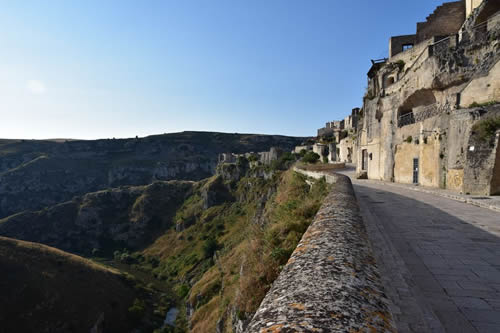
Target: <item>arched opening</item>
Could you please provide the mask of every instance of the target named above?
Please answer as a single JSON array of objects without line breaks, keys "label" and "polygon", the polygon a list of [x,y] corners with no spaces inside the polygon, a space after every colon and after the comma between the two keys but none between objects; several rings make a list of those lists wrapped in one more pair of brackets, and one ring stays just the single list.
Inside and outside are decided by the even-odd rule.
[{"label": "arched opening", "polygon": [[400,127],[408,125],[413,124],[417,121],[423,120],[423,118],[418,116],[425,108],[431,106],[436,103],[436,99],[432,91],[428,89],[424,89],[416,92],[406,99],[404,103],[399,107],[397,117],[398,115],[398,127]]},{"label": "arched opening", "polygon": [[384,88],[386,88],[395,83],[395,79],[394,76],[385,76],[384,79]]}]

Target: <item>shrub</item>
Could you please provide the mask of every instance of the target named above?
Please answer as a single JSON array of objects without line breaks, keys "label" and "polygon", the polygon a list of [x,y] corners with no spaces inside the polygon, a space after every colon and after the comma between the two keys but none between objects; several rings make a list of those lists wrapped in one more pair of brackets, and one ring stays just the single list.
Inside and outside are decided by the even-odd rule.
[{"label": "shrub", "polygon": [[142,300],[136,298],[134,301],[132,306],[128,308],[129,315],[131,319],[137,322],[141,320],[144,315],[145,311],[145,302]]},{"label": "shrub", "polygon": [[203,244],[203,253],[205,258],[211,258],[214,254],[215,252],[218,248],[218,244],[216,240],[212,238],[209,238],[205,240]]},{"label": "shrub", "polygon": [[302,159],[303,162],[308,163],[314,164],[315,163],[320,159],[320,155],[311,151],[310,151],[306,153]]},{"label": "shrub", "polygon": [[188,294],[190,290],[190,287],[186,284],[182,284],[177,290],[177,294],[181,299],[185,298]]},{"label": "shrub", "polygon": [[405,62],[402,60],[400,60],[396,62],[396,64],[399,69],[399,71],[403,70],[405,66]]},{"label": "shrub", "polygon": [[290,152],[285,152],[287,153],[282,154],[279,159],[276,160],[271,163],[271,168],[275,170],[284,170],[288,169],[291,163],[295,162],[295,159],[296,161],[295,155]]},{"label": "shrub", "polygon": [[255,154],[251,154],[250,156],[249,154],[248,161],[251,162],[255,162],[259,160],[258,156]]},{"label": "shrub", "polygon": [[247,158],[243,156],[239,156],[237,160],[237,165],[240,166],[244,166],[248,165],[249,162]]},{"label": "shrub", "polygon": [[408,136],[405,140],[407,143],[411,143],[413,140],[412,136]]},{"label": "shrub", "polygon": [[489,118],[481,120],[475,124],[474,123],[472,130],[474,135],[475,134],[481,140],[486,141],[490,139],[494,136],[497,130],[500,129],[500,117],[495,117],[497,118]]}]

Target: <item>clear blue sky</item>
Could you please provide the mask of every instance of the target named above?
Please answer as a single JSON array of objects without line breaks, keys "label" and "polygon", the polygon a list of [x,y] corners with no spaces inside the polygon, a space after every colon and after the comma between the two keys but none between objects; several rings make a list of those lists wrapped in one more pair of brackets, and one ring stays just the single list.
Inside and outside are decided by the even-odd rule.
[{"label": "clear blue sky", "polygon": [[413,1],[390,0],[384,1],[363,0],[355,1],[319,0],[247,0],[105,1],[0,1],[0,138],[90,138],[128,137],[191,130],[277,134],[304,136],[315,135],[317,129],[327,121],[345,117],[352,108],[361,105],[371,59],[387,56],[388,40],[391,35],[414,33],[417,21],[424,20],[442,1],[427,0]]}]

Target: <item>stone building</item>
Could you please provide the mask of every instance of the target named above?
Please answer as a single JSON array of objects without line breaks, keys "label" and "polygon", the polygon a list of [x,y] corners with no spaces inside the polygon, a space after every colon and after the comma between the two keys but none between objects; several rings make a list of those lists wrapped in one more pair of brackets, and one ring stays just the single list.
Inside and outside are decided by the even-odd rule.
[{"label": "stone building", "polygon": [[271,164],[274,161],[279,159],[283,154],[284,153],[282,149],[274,147],[272,147],[269,152],[260,152],[259,154],[260,158],[260,162],[265,165]]},{"label": "stone building", "polygon": [[357,164],[357,139],[355,135],[350,135],[340,141],[339,146],[338,144],[339,152],[338,161],[341,162]]},{"label": "stone building", "polygon": [[294,150],[294,153],[299,154],[300,154],[302,150],[309,151],[313,150],[313,146],[311,145],[302,145],[300,146],[296,146]]},{"label": "stone building", "polygon": [[218,163],[235,163],[237,158],[238,157],[234,154],[230,153],[220,153],[218,159]]},{"label": "stone building", "polygon": [[[477,130],[486,119],[496,119],[500,114],[500,0],[465,0],[442,4],[423,22],[417,24],[417,32],[413,35],[391,37],[389,43],[389,58],[372,61],[372,66],[368,74],[369,83],[364,99],[363,111],[358,124],[356,154],[358,172],[367,172],[368,178],[452,189],[458,192],[476,194],[489,194],[500,193],[500,168],[499,135],[492,134],[479,140]],[[341,158],[346,158],[342,151],[341,141]]]},{"label": "stone building", "polygon": [[327,122],[325,126],[325,127],[318,129],[317,134],[318,137],[334,137],[338,140],[339,135],[340,131],[344,130],[345,120],[341,120],[339,121],[335,121]]},{"label": "stone building", "polygon": [[360,109],[359,108],[355,108],[351,110],[351,115],[347,116],[344,120],[344,129],[348,131],[350,133],[356,132]]},{"label": "stone building", "polygon": [[320,143],[315,143],[313,146],[313,152],[317,154],[322,158],[324,157],[322,156],[327,156],[328,148],[328,146],[324,144]]}]

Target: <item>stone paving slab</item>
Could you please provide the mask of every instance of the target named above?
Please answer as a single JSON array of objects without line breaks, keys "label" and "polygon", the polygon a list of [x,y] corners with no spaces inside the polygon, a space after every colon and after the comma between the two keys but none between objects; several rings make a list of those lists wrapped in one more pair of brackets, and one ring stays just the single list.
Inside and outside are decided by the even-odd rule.
[{"label": "stone paving slab", "polygon": [[386,186],[393,186],[401,188],[405,188],[409,190],[432,194],[444,197],[461,202],[484,208],[490,209],[500,213],[500,196],[492,196],[470,195],[460,194],[449,190],[427,187],[419,185],[405,184],[372,180],[363,180],[363,182],[380,183]]},{"label": "stone paving slab", "polygon": [[418,190],[392,183],[388,186],[382,182],[362,181],[353,181],[356,194],[382,276],[386,292],[392,304],[390,304],[398,329],[404,332],[500,332],[500,214],[494,210],[468,205],[440,194]]},{"label": "stone paving slab", "polygon": [[[381,184],[385,186],[392,186],[425,193],[437,195],[461,202],[488,209],[500,212],[500,196],[467,195],[444,189],[421,186],[422,185],[406,184],[374,180],[369,180],[354,180],[357,182],[364,182],[368,183]],[[349,176],[353,180],[355,173],[355,168],[352,164],[347,164],[345,169],[336,172]],[[500,226],[498,226],[499,230],[500,232]]]}]

